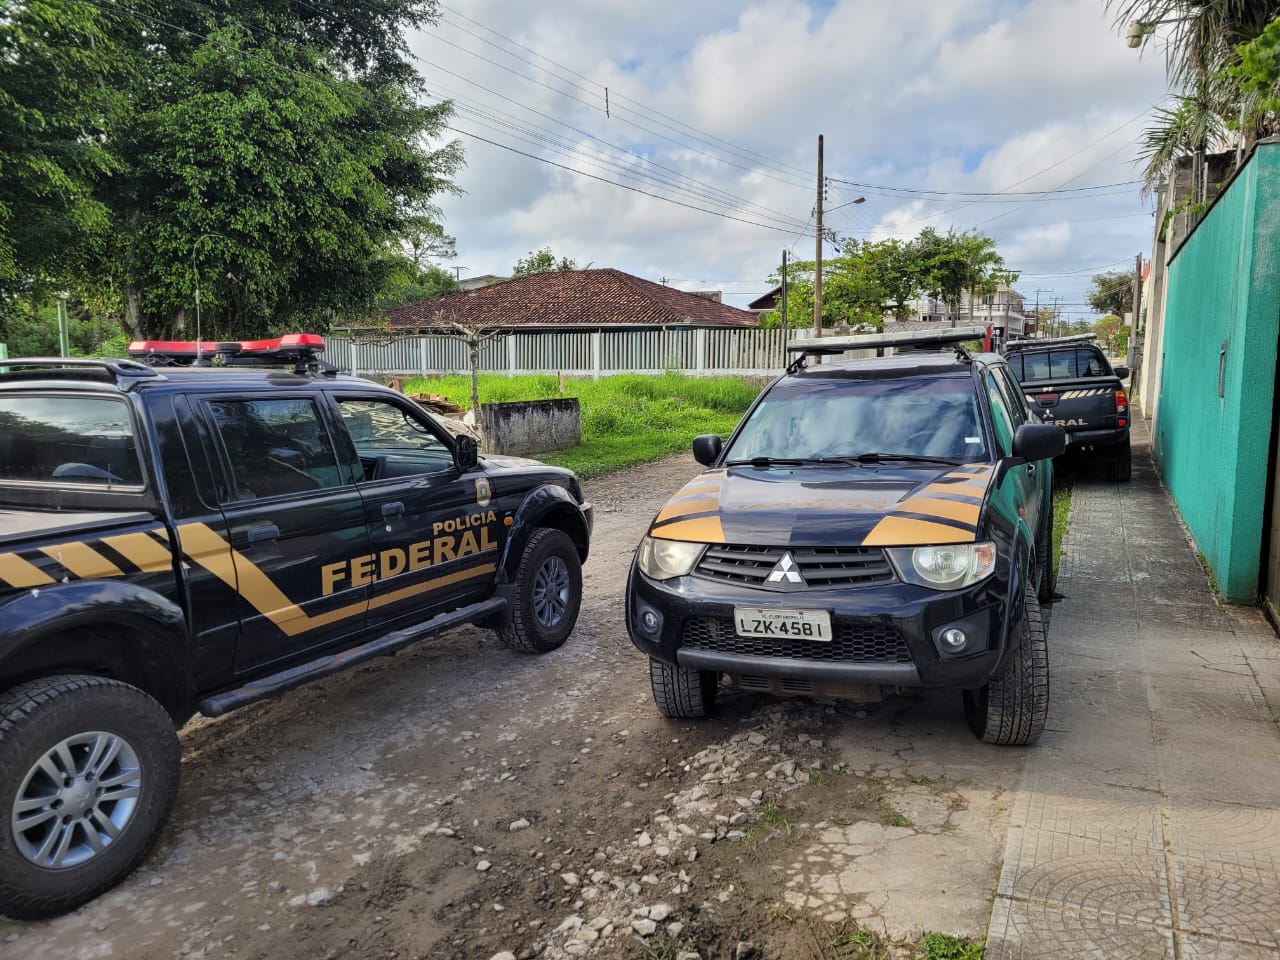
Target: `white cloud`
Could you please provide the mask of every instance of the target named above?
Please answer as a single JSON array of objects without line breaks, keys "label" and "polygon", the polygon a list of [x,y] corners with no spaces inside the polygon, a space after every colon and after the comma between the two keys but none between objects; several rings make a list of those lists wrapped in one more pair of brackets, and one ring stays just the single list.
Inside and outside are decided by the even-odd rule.
[{"label": "white cloud", "polygon": [[[461,95],[455,126],[564,165],[760,225],[701,213],[592,180],[464,137],[469,165],[457,178],[467,195],[442,202],[468,273],[506,272],[517,258],[546,244],[561,254],[696,288],[715,282],[739,305],[763,290],[786,245],[810,259],[813,240],[799,235],[814,203],[816,135],[825,133],[828,176],[937,191],[989,191],[1088,185],[1134,179],[1133,143],[1143,123],[1130,123],[1164,92],[1163,64],[1138,58],[1115,33],[1101,0],[980,0],[963,4],[921,0],[758,0],[751,2],[572,0],[522,8],[515,19],[507,2],[472,0],[456,14],[446,9],[446,23],[411,40],[430,88]],[[1033,274],[1065,274],[1129,257],[1150,245],[1151,224],[1135,190],[1106,195],[1064,194],[1051,202],[987,203],[912,195],[834,183],[828,201],[834,207],[864,193],[867,203],[833,212],[831,226],[860,235],[914,235],[921,227],[980,229],[994,236],[1011,266]],[[1088,273],[1053,281],[1066,302],[1083,302]],[[486,26],[572,68],[580,77],[513,48]],[[605,145],[602,140],[650,159],[651,164]],[[604,87],[609,86],[611,115],[604,115]]]}]

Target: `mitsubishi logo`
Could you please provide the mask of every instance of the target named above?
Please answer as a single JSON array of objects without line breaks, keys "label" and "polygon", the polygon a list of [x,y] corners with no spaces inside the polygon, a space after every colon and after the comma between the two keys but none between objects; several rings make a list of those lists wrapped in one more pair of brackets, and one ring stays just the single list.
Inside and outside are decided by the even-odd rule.
[{"label": "mitsubishi logo", "polygon": [[783,582],[804,585],[805,582],[790,552],[786,552],[777,563],[767,578],[767,583],[779,583]]}]

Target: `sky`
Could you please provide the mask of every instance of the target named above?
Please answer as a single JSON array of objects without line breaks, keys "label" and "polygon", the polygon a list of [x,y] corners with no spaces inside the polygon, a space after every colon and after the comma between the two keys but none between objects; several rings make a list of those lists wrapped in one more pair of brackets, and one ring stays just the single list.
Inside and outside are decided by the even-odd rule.
[{"label": "sky", "polygon": [[825,225],[843,237],[910,239],[925,227],[980,230],[994,239],[1029,306],[1055,302],[1067,318],[1093,317],[1086,300],[1092,273],[1132,269],[1136,253],[1151,253],[1153,202],[1141,196],[1137,152],[1142,132],[1168,87],[1159,49],[1129,50],[1101,0],[645,0],[561,0],[517,5],[508,0],[445,0],[438,23],[407,38],[430,97],[455,103],[448,136],[463,144],[467,164],[455,178],[460,194],[441,198],[446,231],[457,238],[458,257],[442,264],[462,277],[509,273],[516,260],[546,246],[582,266],[613,267],[686,290],[718,290],[736,307],[767,291],[785,248],[797,259],[813,259],[818,135],[824,136]]}]

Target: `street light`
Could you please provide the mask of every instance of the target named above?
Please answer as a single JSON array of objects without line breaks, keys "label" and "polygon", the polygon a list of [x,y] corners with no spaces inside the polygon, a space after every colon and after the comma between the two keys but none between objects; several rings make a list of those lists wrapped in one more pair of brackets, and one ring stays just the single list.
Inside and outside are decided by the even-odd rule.
[{"label": "street light", "polygon": [[828,213],[833,212],[842,208],[845,206],[864,203],[866,198],[864,196],[860,196],[855,199],[827,210]]}]

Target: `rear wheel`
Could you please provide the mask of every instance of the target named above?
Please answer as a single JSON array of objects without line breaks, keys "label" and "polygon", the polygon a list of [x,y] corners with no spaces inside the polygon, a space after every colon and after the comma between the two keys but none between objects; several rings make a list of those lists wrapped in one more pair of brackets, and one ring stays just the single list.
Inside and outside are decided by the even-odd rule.
[{"label": "rear wheel", "polygon": [[118,681],[92,676],[59,676],[23,684],[0,696],[0,870],[0,913],[20,919],[40,919],[69,911],[114,886],[139,864],[154,844],[173,805],[179,778],[180,751],[175,729],[163,708],[145,692]]},{"label": "rear wheel", "polygon": [[974,734],[988,743],[1004,745],[1025,745],[1034,742],[1042,733],[1046,722],[1049,698],[1049,677],[1047,644],[1038,600],[1029,584],[1024,589],[1021,615],[1014,628],[1013,651],[1003,672],[978,690],[963,692],[966,718]]},{"label": "rear wheel", "polygon": [[653,698],[660,712],[667,718],[686,719],[707,717],[714,707],[719,679],[718,672],[691,670],[650,657],[650,673]]},{"label": "rear wheel", "polygon": [[1046,504],[1045,517],[1040,534],[1037,538],[1036,549],[1039,579],[1038,598],[1041,603],[1049,603],[1053,600],[1056,590],[1056,579],[1053,558],[1053,525],[1052,499]]},{"label": "rear wheel", "polygon": [[1124,444],[1116,449],[1110,462],[1111,476],[1113,480],[1120,482],[1128,482],[1131,477],[1131,447],[1127,439]]}]

